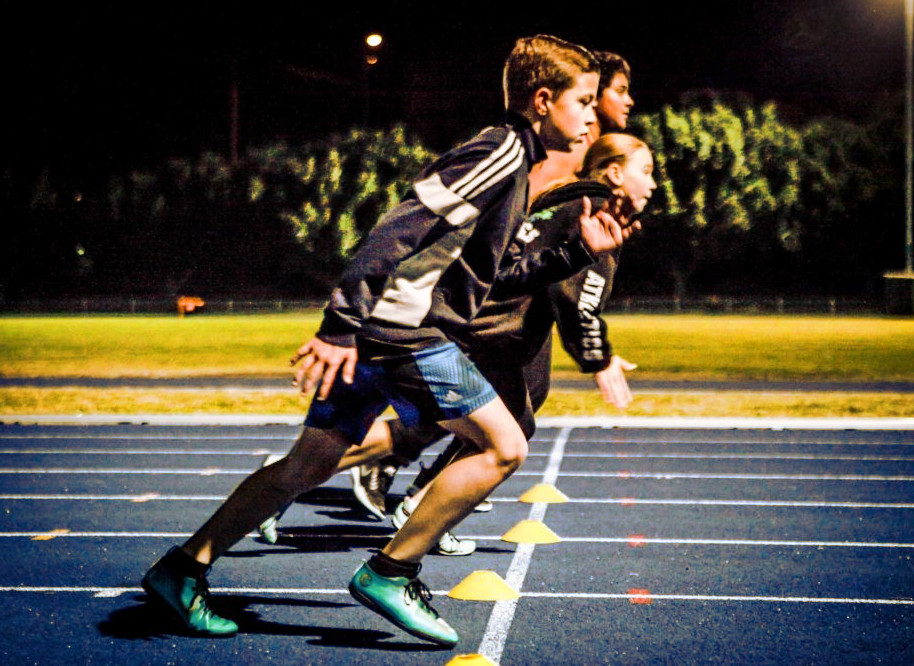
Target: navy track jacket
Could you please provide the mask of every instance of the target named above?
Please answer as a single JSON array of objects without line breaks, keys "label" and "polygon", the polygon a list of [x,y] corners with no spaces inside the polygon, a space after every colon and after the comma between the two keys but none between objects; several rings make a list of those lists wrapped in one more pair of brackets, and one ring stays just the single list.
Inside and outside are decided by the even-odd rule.
[{"label": "navy track jacket", "polygon": [[364,240],[332,293],[318,335],[323,341],[340,346],[355,346],[357,338],[400,348],[414,348],[455,337],[475,316],[494,284],[506,293],[525,293],[570,276],[595,259],[579,239],[507,263],[502,260],[523,221],[528,203],[528,176],[531,165],[545,157],[545,150],[527,120],[511,114],[505,126],[486,129],[471,140],[449,151],[422,173],[406,199],[382,217]]}]

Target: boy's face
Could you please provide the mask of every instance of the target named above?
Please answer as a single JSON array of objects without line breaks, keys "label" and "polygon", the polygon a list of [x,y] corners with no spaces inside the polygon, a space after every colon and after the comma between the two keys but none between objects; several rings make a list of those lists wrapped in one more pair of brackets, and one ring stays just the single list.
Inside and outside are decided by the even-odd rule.
[{"label": "boy's face", "polygon": [[540,137],[546,149],[570,152],[575,144],[583,142],[589,131],[589,127],[596,122],[595,108],[596,102],[596,92],[600,76],[596,73],[583,73],[578,76],[574,85],[555,98],[551,98],[545,102],[545,115],[540,131]]},{"label": "boy's face", "polygon": [[604,88],[597,102],[596,112],[601,124],[601,131],[605,132],[615,130],[622,130],[626,128],[629,114],[634,102],[630,94],[628,77],[623,72],[617,72],[613,77],[609,85]]}]

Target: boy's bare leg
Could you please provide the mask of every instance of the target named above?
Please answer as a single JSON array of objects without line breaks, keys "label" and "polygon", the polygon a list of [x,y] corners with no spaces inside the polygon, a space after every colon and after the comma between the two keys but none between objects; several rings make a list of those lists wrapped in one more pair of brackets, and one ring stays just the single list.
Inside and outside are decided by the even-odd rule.
[{"label": "boy's bare leg", "polygon": [[389,456],[393,451],[393,445],[389,427],[385,421],[379,419],[372,424],[362,443],[350,446],[345,452],[337,467],[338,473],[359,465],[371,463]]},{"label": "boy's bare leg", "polygon": [[207,565],[213,562],[263,521],[282,509],[299,495],[323,483],[333,475],[349,444],[341,434],[335,431],[304,427],[290,453],[283,459],[256,471],[241,483],[215,513],[181,548],[201,564]]},{"label": "boy's bare leg", "polygon": [[466,417],[441,423],[447,428],[462,438],[475,444],[482,451],[458,460],[447,466],[429,486],[427,493],[408,520],[381,552],[394,560],[417,563],[431,550],[445,532],[449,530],[467,516],[522,464],[527,454],[527,442],[519,426],[500,399],[496,399]]},{"label": "boy's bare leg", "polygon": [[[368,465],[388,457],[393,452],[393,444],[390,429],[385,421],[378,419],[371,426],[362,443],[349,446],[339,461],[333,474],[341,473],[347,470],[364,465]],[[268,543],[275,544],[278,539],[277,524],[294,498],[294,497],[258,524],[258,530],[262,539]]]},{"label": "boy's bare leg", "polygon": [[[420,503],[426,495],[430,487],[434,481],[434,479],[423,486],[409,498],[414,506]],[[464,447],[461,451],[452,458],[443,469],[452,464],[469,456],[474,454],[470,448]]]}]

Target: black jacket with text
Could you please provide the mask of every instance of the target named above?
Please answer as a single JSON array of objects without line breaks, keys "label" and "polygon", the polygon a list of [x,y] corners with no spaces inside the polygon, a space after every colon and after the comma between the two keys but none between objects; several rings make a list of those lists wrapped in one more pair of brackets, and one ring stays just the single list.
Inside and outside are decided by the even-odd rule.
[{"label": "black jacket with text", "polygon": [[485,130],[469,141],[454,148],[425,169],[404,201],[383,216],[365,238],[333,291],[317,336],[327,342],[341,346],[358,346],[366,361],[448,339],[454,340],[472,321],[495,284],[502,294],[530,293],[576,273],[595,259],[578,237],[535,252],[505,256],[526,215],[529,168],[546,154],[534,130],[525,119],[512,115],[506,125]]},{"label": "black jacket with text", "polygon": [[[617,251],[600,254],[594,263],[563,280],[526,295],[513,294],[498,285],[471,324],[463,329],[459,339],[462,346],[472,353],[503,358],[505,363],[528,363],[551,336],[553,323],[557,324],[563,346],[583,372],[592,373],[605,369],[609,364],[612,351],[605,322],[600,315],[609,297],[619,256]],[[589,197],[594,211],[613,199],[612,191],[605,185],[590,181],[577,181],[549,191],[535,201],[506,256],[507,263],[517,262],[519,256],[535,255],[545,249],[578,240],[583,196]]]}]

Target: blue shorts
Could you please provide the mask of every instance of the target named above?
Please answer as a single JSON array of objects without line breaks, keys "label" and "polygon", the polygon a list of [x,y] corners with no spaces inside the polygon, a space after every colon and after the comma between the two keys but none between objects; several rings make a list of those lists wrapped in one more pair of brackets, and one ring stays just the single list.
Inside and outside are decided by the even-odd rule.
[{"label": "blue shorts", "polygon": [[454,343],[447,343],[421,349],[394,361],[357,363],[353,384],[345,384],[338,376],[326,400],[313,400],[305,421],[306,426],[321,429],[335,429],[343,433],[351,444],[361,443],[375,419],[391,405],[405,425],[409,426],[458,418],[468,415],[497,398],[496,392],[475,366]]}]

